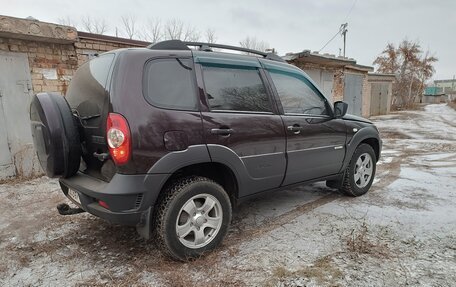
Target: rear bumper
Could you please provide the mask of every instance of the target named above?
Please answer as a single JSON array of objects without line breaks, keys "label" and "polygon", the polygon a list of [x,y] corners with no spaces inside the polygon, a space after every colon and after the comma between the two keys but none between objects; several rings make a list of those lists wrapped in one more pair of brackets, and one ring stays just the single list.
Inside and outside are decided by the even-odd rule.
[{"label": "rear bumper", "polygon": [[[68,190],[71,189],[78,193],[81,206],[84,210],[94,215],[104,219],[112,223],[133,226],[140,226],[146,224],[149,219],[147,218],[150,214],[158,196],[160,190],[168,175],[160,174],[152,174],[130,175],[116,174],[109,183],[80,172],[79,171],[76,175],[66,179],[59,180],[63,193],[68,197]],[[99,205],[99,200],[103,201],[108,205],[108,209]]]}]

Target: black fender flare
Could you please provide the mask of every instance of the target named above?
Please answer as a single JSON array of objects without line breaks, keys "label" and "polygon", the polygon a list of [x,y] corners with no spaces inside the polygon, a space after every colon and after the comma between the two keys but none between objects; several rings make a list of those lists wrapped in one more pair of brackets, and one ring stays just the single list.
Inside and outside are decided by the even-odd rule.
[{"label": "black fender flare", "polygon": [[[239,197],[269,189],[277,182],[281,182],[283,178],[283,174],[279,174],[274,176],[257,178],[250,175],[242,159],[232,150],[225,146],[214,144],[201,144],[189,146],[186,150],[171,152],[164,156],[159,160],[149,169],[147,177],[152,179],[150,181],[146,179],[146,185],[151,187],[152,193],[158,195],[163,186],[169,178],[178,170],[191,165],[203,163],[221,163],[233,172],[238,187]],[[155,202],[156,198],[144,198],[151,203]],[[157,175],[162,175],[159,180],[157,183]]]},{"label": "black fender flare", "polygon": [[206,144],[200,144],[198,145],[190,145],[187,149],[179,151],[170,152],[161,158],[149,169],[148,174],[172,174],[178,170],[184,167],[191,165],[200,163],[211,162],[211,159]]},{"label": "black fender flare", "polygon": [[160,192],[167,181],[174,173],[180,169],[190,165],[201,163],[211,162],[208,150],[205,144],[201,144],[199,145],[191,145],[185,150],[169,152],[157,161],[148,171],[144,180],[144,186],[147,188],[148,192],[144,194],[143,200],[146,206],[154,206]]},{"label": "black fender flare", "polygon": [[[283,179],[284,173],[276,173],[267,177],[253,177],[249,172],[243,160],[231,149],[222,145],[212,144],[208,144],[208,149],[211,156],[212,162],[222,163],[232,170],[238,183],[239,198],[253,194],[261,191],[265,191],[277,187],[276,185],[280,184]],[[281,165],[286,165],[285,157]],[[285,170],[285,166],[283,166],[283,170]]]},{"label": "black fender flare", "polygon": [[[374,139],[377,141],[379,154],[380,155],[382,144],[378,131],[374,126],[368,126],[362,128],[358,130],[346,145],[346,152],[344,160],[342,167],[340,171],[344,171],[347,167],[355,151],[359,144],[365,140],[370,139]],[[378,157],[377,160],[378,162]]]},{"label": "black fender flare", "polygon": [[[200,144],[198,145],[190,145],[187,149],[180,151],[176,151],[170,152],[158,160],[147,172],[148,176],[146,176],[152,180],[146,180],[146,185],[152,189],[152,193],[158,195],[163,186],[172,175],[179,170],[185,167],[197,164],[206,163],[221,163],[228,167],[233,173],[236,179],[238,187],[239,187],[243,184],[241,179],[246,172],[241,172],[245,167],[241,159],[231,150],[225,147],[217,145],[212,145]],[[157,198],[144,198],[152,203]],[[210,149],[212,149],[212,155],[220,154],[211,159]],[[158,183],[156,175],[162,175]]]}]

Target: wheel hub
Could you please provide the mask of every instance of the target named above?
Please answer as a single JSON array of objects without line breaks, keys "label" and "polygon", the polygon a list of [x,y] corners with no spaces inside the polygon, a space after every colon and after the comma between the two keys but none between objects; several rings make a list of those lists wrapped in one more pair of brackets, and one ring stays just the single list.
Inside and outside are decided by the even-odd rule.
[{"label": "wheel hub", "polygon": [[178,214],[176,222],[176,234],[180,242],[186,247],[194,249],[203,247],[209,244],[214,239],[221,228],[222,225],[223,215],[221,204],[214,196],[207,194],[198,194],[191,198],[183,205]]},{"label": "wheel hub", "polygon": [[358,158],[356,164],[354,178],[355,183],[359,188],[363,188],[368,185],[373,173],[372,160],[371,156],[367,153],[362,153]]},{"label": "wheel hub", "polygon": [[196,215],[192,217],[192,224],[197,227],[199,228],[200,227],[206,222],[204,221],[207,221],[204,216],[205,215],[203,215],[199,213],[197,214]]}]

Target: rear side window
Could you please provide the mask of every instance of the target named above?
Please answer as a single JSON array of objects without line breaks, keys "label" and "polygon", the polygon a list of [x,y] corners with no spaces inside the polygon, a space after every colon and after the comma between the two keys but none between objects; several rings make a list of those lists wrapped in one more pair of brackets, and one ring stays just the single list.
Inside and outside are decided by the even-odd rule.
[{"label": "rear side window", "polygon": [[249,67],[237,67],[233,68],[223,67],[203,66],[203,76],[208,100],[211,110],[268,112],[272,111],[270,102],[264,85],[261,79],[258,69]]},{"label": "rear side window", "polygon": [[149,61],[146,65],[145,69],[144,86],[144,93],[147,101],[151,104],[157,107],[169,109],[186,110],[197,110],[197,100],[192,72],[191,60],[187,59],[174,59],[161,59]]},{"label": "rear side window", "polygon": [[66,96],[68,102],[72,108],[77,108],[81,116],[90,116],[100,114],[105,101],[108,96],[106,89],[110,71],[115,55],[113,54],[104,54],[97,57],[82,65],[77,71],[71,81]]},{"label": "rear side window", "polygon": [[300,75],[291,73],[273,70],[270,70],[270,75],[276,88],[278,94],[284,110],[285,114],[294,114],[317,115],[328,115],[327,106],[324,97],[320,95],[309,81]]},{"label": "rear side window", "polygon": [[90,72],[93,77],[98,83],[104,87],[106,87],[108,77],[110,69],[110,67],[114,57],[114,54],[108,54],[93,59],[93,60],[89,61]]}]

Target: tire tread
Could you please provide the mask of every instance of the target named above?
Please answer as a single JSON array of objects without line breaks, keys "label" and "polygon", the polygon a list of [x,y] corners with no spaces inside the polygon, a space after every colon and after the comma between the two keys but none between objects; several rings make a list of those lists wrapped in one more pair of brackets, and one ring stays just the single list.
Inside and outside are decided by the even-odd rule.
[{"label": "tire tread", "polygon": [[165,188],[158,198],[158,204],[155,209],[152,222],[152,228],[157,246],[164,254],[176,260],[185,261],[190,258],[184,258],[172,250],[166,236],[166,228],[167,224],[166,220],[166,216],[170,211],[172,203],[182,190],[188,186],[198,182],[210,182],[217,185],[224,190],[218,183],[208,178],[200,176],[186,176],[176,180]]},{"label": "tire tread", "polygon": [[351,182],[353,161],[355,161],[359,158],[356,156],[359,151],[360,150],[365,149],[369,150],[370,154],[371,154],[374,167],[374,171],[372,177],[372,181],[375,175],[375,163],[376,161],[375,154],[371,146],[367,144],[363,143],[356,148],[356,149],[345,171],[344,170],[344,174],[341,186],[338,190],[347,195],[355,197],[365,194],[368,191],[366,191],[362,193],[357,193]]}]

